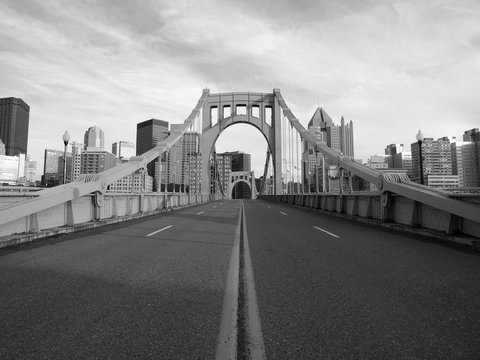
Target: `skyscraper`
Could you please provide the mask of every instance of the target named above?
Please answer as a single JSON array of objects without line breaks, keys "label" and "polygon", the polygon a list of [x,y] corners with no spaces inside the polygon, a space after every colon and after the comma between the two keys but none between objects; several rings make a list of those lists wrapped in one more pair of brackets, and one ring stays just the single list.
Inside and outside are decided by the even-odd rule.
[{"label": "skyscraper", "polygon": [[103,151],[104,149],[104,134],[103,130],[99,127],[95,125],[95,126],[90,127],[85,133],[84,138],[84,142],[85,150],[90,151]]},{"label": "skyscraper", "polygon": [[237,151],[233,152],[227,152],[223,154],[228,155],[231,157],[231,171],[233,172],[244,171],[251,171],[251,155],[240,151]]},{"label": "skyscraper", "polygon": [[20,154],[27,154],[29,119],[30,106],[21,99],[12,97],[0,99],[0,138],[5,145],[5,152],[7,156],[16,156]]},{"label": "skyscraper", "polygon": [[342,116],[340,126],[336,126],[329,115],[325,111],[322,107],[318,107],[308,124],[308,128],[325,134],[327,146],[342,153],[345,156],[353,160],[354,156],[353,129],[353,122],[351,121],[347,124]]},{"label": "skyscraper", "polygon": [[[347,125],[342,116],[340,126],[336,126],[331,118],[322,107],[318,107],[315,111],[311,119],[308,124],[308,131],[316,137],[320,141],[325,142],[327,146],[341,153],[346,157],[353,160],[354,156],[353,123],[351,120]],[[327,183],[326,168],[330,165],[330,161],[325,159],[321,154],[316,153],[312,147],[305,143],[303,147],[302,160],[302,175],[304,183],[309,187],[309,191],[313,191],[317,189],[322,189],[327,190]]]},{"label": "skyscraper", "polygon": [[[165,139],[168,135],[169,122],[157,119],[150,119],[137,124],[136,145],[136,155],[138,156],[155,147],[157,143]],[[147,167],[149,175],[156,178],[155,169],[155,161],[152,161]]]}]

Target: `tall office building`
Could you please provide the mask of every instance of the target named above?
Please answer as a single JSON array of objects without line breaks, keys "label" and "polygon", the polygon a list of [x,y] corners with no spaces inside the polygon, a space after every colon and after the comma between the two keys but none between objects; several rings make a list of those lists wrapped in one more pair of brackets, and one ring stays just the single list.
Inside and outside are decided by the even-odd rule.
[{"label": "tall office building", "polygon": [[308,124],[308,128],[311,128],[326,134],[326,138],[327,146],[341,153],[345,156],[353,160],[354,158],[353,124],[352,120],[346,124],[344,119],[342,116],[340,126],[336,126],[329,115],[325,111],[322,107],[318,107]]},{"label": "tall office building", "polygon": [[42,185],[53,186],[57,185],[62,184],[63,180],[63,174],[64,162],[63,155],[64,157],[64,152],[60,150],[45,149],[44,156],[44,169],[42,179]]},{"label": "tall office building", "polygon": [[387,145],[385,149],[385,155],[393,155],[404,152],[405,151],[404,146],[403,144],[389,144],[391,145]]},{"label": "tall office building", "polygon": [[84,138],[84,149],[87,151],[103,151],[104,149],[104,134],[103,130],[99,127],[95,125],[95,126],[90,127],[85,133]]},{"label": "tall office building", "polygon": [[36,170],[37,162],[32,160],[30,160],[30,156],[28,154],[26,157],[25,163],[25,167],[24,176],[27,181],[32,184],[35,184],[36,180]]},{"label": "tall office building", "polygon": [[[327,146],[341,153],[346,157],[353,160],[354,156],[353,121],[346,124],[342,116],[340,126],[335,125],[330,117],[323,108],[318,107],[315,111],[311,119],[308,124],[308,131],[316,137],[320,141],[326,143]],[[320,154],[316,153],[310,145],[304,144],[302,155],[302,175],[304,183],[310,186],[310,191],[314,191],[318,188],[320,192],[324,189],[327,190],[327,169],[331,163]]]},{"label": "tall office building", "polygon": [[[137,124],[136,145],[136,155],[138,156],[155,147],[157,143],[165,139],[168,136],[169,122],[157,119],[150,119]],[[155,173],[155,164],[159,161],[152,161],[147,167],[148,174],[156,179],[157,179],[157,175]]]},{"label": "tall office building", "polygon": [[223,153],[230,155],[231,159],[231,170],[232,172],[243,171],[251,171],[251,155],[240,151],[236,151],[234,152],[229,152]]},{"label": "tall office building", "polygon": [[113,154],[104,150],[104,132],[99,126],[92,126],[85,132],[84,141],[84,150],[81,154],[81,161],[80,174],[94,174],[102,172],[116,166],[117,160]]},{"label": "tall office building", "polygon": [[5,155],[10,156],[16,156],[20,154],[27,154],[29,122],[29,117],[30,107],[21,99],[12,97],[0,99],[0,140],[5,144]]}]

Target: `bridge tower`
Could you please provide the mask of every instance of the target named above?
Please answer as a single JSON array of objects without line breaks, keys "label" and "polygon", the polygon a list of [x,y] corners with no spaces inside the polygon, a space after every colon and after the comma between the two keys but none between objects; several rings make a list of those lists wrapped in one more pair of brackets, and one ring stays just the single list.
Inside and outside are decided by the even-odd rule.
[{"label": "bridge tower", "polygon": [[209,90],[205,89],[207,96],[202,109],[202,131],[200,135],[201,170],[203,175],[202,178],[202,194],[209,190],[209,177],[205,175],[208,174],[210,167],[210,155],[214,149],[215,143],[221,133],[227,128],[238,123],[248,124],[255,127],[262,133],[266,140],[272,157],[274,182],[274,194],[281,194],[282,188],[282,171],[281,118],[281,108],[275,92],[271,93],[254,93],[246,92],[210,94]]}]

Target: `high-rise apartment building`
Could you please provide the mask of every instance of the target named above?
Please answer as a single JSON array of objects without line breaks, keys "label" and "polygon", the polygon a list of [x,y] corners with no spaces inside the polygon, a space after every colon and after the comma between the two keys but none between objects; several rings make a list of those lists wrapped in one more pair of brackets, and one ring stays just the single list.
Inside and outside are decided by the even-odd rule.
[{"label": "high-rise apartment building", "polygon": [[84,151],[81,155],[81,174],[94,174],[102,172],[111,168],[115,167],[117,163],[116,157],[112,154],[106,151]]},{"label": "high-rise apartment building", "polygon": [[[138,156],[155,147],[157,143],[163,140],[168,136],[169,132],[169,124],[167,121],[156,119],[150,119],[137,124],[136,145],[136,155]],[[155,173],[155,164],[159,161],[152,161],[147,167],[148,174],[156,179],[156,182],[158,182],[157,176]],[[163,161],[166,159],[162,159],[162,163]]]},{"label": "high-rise apartment building", "polygon": [[[422,143],[422,166],[424,177],[426,181],[425,185],[428,185],[428,175],[452,175],[452,158],[450,141],[447,137],[437,139],[429,138],[425,138]],[[418,142],[416,142],[411,144],[412,161],[412,181],[420,182],[420,150]]]},{"label": "high-rise apartment building", "polygon": [[474,129],[467,130],[464,132],[463,137],[463,141],[466,142],[480,142],[480,132],[479,128],[472,128]]},{"label": "high-rise apartment building", "polygon": [[12,97],[0,99],[0,140],[5,144],[5,155],[10,156],[16,156],[20,154],[27,154],[29,122],[29,117],[30,107],[21,99]]}]

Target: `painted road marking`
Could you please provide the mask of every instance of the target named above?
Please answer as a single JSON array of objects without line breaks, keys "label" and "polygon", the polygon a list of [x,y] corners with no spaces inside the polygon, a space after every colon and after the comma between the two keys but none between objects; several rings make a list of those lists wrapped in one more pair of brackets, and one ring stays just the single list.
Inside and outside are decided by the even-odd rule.
[{"label": "painted road marking", "polygon": [[217,342],[216,360],[246,358],[254,360],[259,359],[266,359],[265,348],[261,327],[253,275],[247,232],[244,204],[242,199],[241,207],[235,233],[235,237],[228,270],[220,330]]},{"label": "painted road marking", "polygon": [[287,215],[287,214],[281,211],[279,212],[283,215]]},{"label": "painted road marking", "polygon": [[167,226],[159,230],[153,232],[145,236],[148,237],[149,237],[163,231],[168,229],[172,227],[174,225],[171,225]]},{"label": "painted road marking", "polygon": [[337,238],[339,238],[339,236],[328,231],[324,229],[320,228],[316,226],[312,226],[316,229],[325,233],[326,233],[331,236]]},{"label": "painted road marking", "polygon": [[199,215],[205,212],[203,211],[199,212],[195,215]]},{"label": "painted road marking", "polygon": [[270,206],[266,206],[270,209],[272,208]]},{"label": "painted road marking", "polygon": [[213,206],[213,208],[216,208],[216,206]]}]

